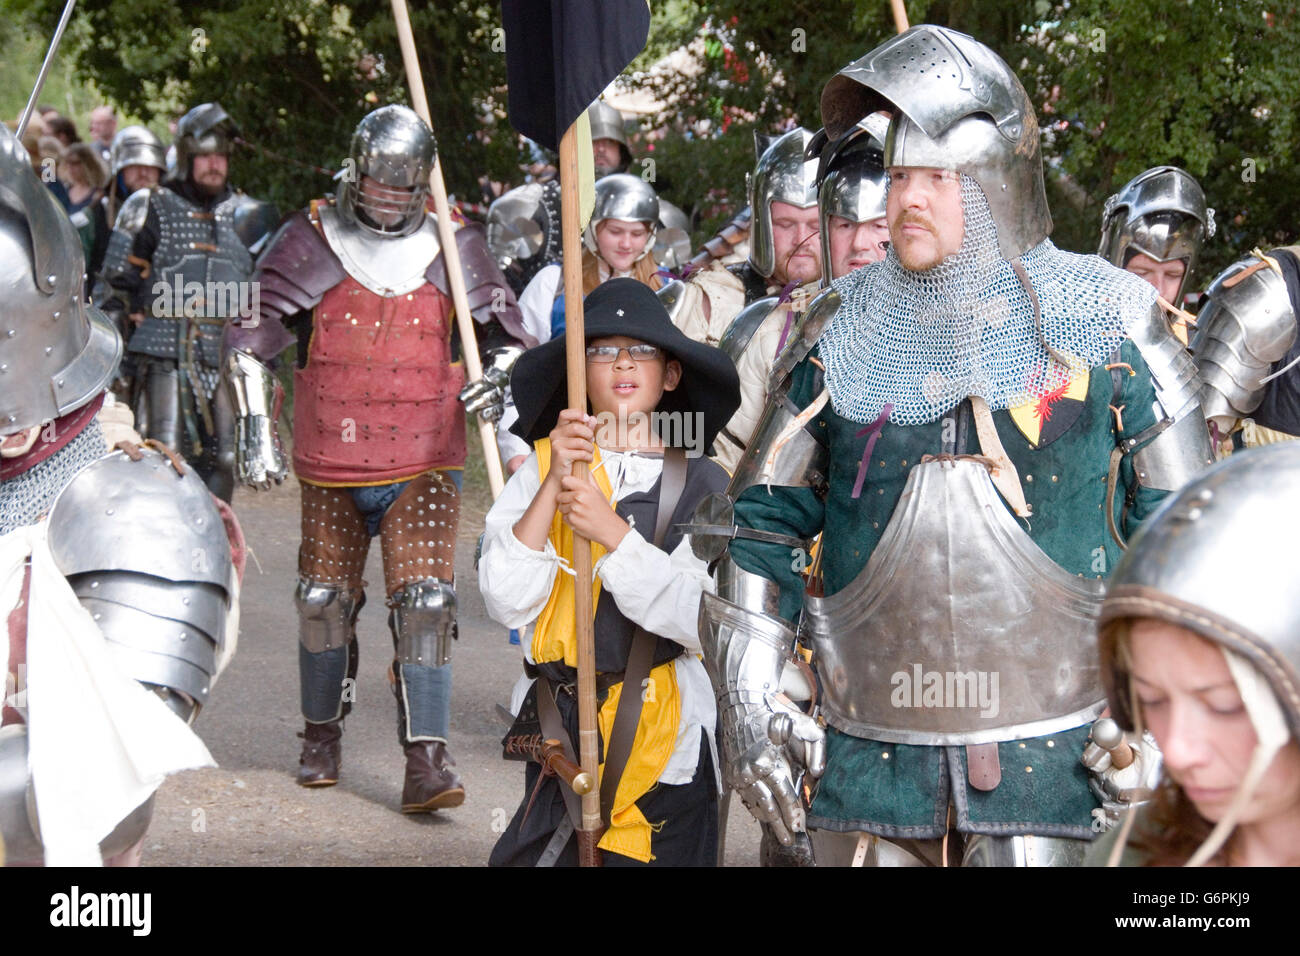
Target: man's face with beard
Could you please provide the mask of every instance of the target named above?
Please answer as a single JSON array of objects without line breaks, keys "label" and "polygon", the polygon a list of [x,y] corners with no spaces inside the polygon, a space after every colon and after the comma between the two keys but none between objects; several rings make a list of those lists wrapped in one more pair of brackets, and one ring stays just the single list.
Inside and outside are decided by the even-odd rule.
[{"label": "man's face with beard", "polygon": [[959,174],[953,171],[929,167],[892,167],[888,170],[890,178],[887,206],[890,240],[902,265],[910,271],[926,271],[935,267],[960,250],[964,236],[964,219]]},{"label": "man's face with beard", "polygon": [[192,178],[196,185],[206,194],[214,197],[220,193],[226,184],[228,172],[228,156],[218,153],[194,155],[192,162]]},{"label": "man's face with beard", "polygon": [[622,163],[622,157],[620,145],[617,141],[609,138],[600,138],[592,141],[593,153],[593,162],[598,176],[606,175],[617,172]]},{"label": "man's face with beard", "polygon": [[774,199],[770,204],[775,265],[770,279],[774,284],[783,285],[790,281],[805,282],[821,276],[821,249],[819,239],[820,224],[819,210],[816,205],[804,208]]},{"label": "man's face with beard", "polygon": [[122,176],[123,182],[128,192],[133,192],[140,189],[157,185],[160,178],[160,171],[156,167],[140,164],[132,164],[122,168]]}]

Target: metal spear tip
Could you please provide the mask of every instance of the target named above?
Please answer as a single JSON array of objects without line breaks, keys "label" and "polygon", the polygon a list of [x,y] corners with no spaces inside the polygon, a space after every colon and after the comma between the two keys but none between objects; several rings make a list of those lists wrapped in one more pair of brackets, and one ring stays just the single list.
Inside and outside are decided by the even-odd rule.
[{"label": "metal spear tip", "polygon": [[1116,721],[1108,717],[1104,717],[1094,723],[1091,733],[1093,740],[1100,746],[1108,751],[1112,751],[1121,745],[1124,740],[1124,735]]}]

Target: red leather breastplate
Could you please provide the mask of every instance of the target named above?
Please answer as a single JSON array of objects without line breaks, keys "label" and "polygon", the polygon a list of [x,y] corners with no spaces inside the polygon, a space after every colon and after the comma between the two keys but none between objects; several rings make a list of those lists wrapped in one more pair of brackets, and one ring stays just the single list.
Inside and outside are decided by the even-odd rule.
[{"label": "red leather breastplate", "polygon": [[294,421],[294,467],[300,478],[326,484],[366,484],[406,478],[433,468],[463,465],[466,447],[465,416],[458,395],[464,383],[464,366],[450,364],[450,301],[428,282],[412,293],[386,298],[373,293],[349,276],[324,295],[315,312],[307,366],[295,372]]}]

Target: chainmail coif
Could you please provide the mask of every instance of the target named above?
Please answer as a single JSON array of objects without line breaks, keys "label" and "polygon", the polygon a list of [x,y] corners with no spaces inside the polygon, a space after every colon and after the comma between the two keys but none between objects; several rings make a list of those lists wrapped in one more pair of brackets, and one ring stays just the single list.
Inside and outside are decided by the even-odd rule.
[{"label": "chainmail coif", "polygon": [[47,513],[60,493],[85,466],[107,455],[106,441],[98,419],[91,419],[86,427],[57,452],[25,472],[7,481],[0,482],[0,534],[6,534],[18,528],[34,524]]},{"label": "chainmail coif", "polygon": [[1020,257],[1041,304],[1042,341],[1035,326],[1032,302],[1009,262],[999,255],[996,227],[983,192],[972,178],[960,175],[965,228],[961,250],[926,272],[911,272],[901,265],[891,243],[885,260],[859,269],[833,283],[844,302],[819,340],[831,405],[843,418],[862,423],[874,422],[887,402],[895,405],[888,420],[901,426],[933,422],[970,395],[980,396],[994,409],[1016,407],[1061,386],[1070,376],[1043,346],[1043,340],[1070,362],[1073,373],[1101,366],[1126,337],[1126,329],[1153,308],[1157,291],[1141,278],[1113,267],[1097,256],[1063,252],[1046,239]]}]

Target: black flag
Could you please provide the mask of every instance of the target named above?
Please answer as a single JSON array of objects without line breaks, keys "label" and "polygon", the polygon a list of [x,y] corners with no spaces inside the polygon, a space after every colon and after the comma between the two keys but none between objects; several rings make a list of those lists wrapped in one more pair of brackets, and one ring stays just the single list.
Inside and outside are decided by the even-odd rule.
[{"label": "black flag", "polygon": [[506,37],[509,117],[516,130],[551,150],[556,150],[562,134],[645,47],[651,14],[646,0],[501,0],[502,22]]}]

